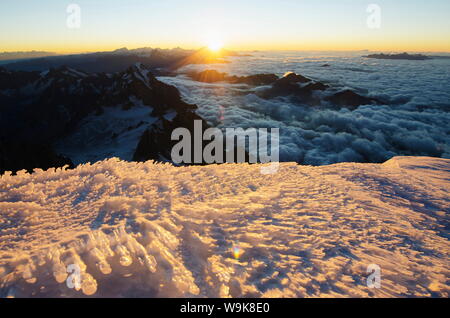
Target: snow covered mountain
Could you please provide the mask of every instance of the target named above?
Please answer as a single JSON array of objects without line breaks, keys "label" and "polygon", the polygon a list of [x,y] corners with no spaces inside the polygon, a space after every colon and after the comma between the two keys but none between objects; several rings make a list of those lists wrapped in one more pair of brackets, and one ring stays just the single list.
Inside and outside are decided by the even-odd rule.
[{"label": "snow covered mountain", "polygon": [[[0,297],[79,297],[88,296],[177,297],[386,297],[450,296],[449,264],[450,160],[424,157],[397,157],[383,164],[365,164],[349,163],[318,167],[303,166],[292,163],[282,163],[278,173],[269,176],[260,174],[260,165],[235,165],[176,167],[169,164],[131,163],[112,159],[94,164],[81,165],[73,170],[37,171],[33,174],[4,175],[0,179]],[[367,287],[368,267],[373,264],[381,268],[381,289]],[[79,269],[80,285],[70,285],[73,267]]]},{"label": "snow covered mountain", "polygon": [[[22,169],[44,168],[98,161],[106,158],[117,157],[126,160],[166,159],[171,148],[170,132],[175,128],[192,126],[195,119],[202,120],[195,113],[196,106],[183,102],[176,88],[158,81],[145,65],[138,63],[124,71],[110,74],[102,73],[87,73],[67,67],[63,67],[43,72],[17,72],[0,69],[0,102],[1,108],[0,127],[0,173],[9,170],[16,171]],[[134,155],[142,135],[151,136],[154,141],[140,146],[139,153]],[[157,127],[165,127],[167,131],[159,131]]]}]

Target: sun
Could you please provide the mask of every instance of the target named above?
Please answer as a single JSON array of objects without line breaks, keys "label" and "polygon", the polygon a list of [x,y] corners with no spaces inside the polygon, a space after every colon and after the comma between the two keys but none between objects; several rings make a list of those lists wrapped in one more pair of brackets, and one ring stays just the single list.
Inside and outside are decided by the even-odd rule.
[{"label": "sun", "polygon": [[216,52],[220,51],[223,47],[223,42],[217,39],[216,40],[212,40],[208,42],[208,47],[210,51]]},{"label": "sun", "polygon": [[226,38],[224,33],[218,30],[215,30],[211,29],[213,30],[208,30],[208,32],[204,34],[203,35],[201,41],[202,42],[204,47],[208,49],[210,53],[216,53],[214,54],[220,53],[220,52],[223,48],[226,41],[225,40]]}]

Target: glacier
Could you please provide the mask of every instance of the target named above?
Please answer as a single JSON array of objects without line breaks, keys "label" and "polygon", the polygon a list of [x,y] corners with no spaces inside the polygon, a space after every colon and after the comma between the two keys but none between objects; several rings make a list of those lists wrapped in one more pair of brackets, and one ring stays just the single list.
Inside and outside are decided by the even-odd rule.
[{"label": "glacier", "polygon": [[[267,175],[260,174],[261,165],[235,164],[181,167],[150,161],[139,163],[127,162],[114,158],[91,164],[83,164],[72,170],[61,168],[44,171],[37,168],[31,175],[22,170],[15,175],[6,173],[0,177],[0,297],[450,297],[449,230],[448,216],[449,210],[450,160],[425,157],[396,157],[382,164],[343,163],[318,167],[281,163],[277,174]],[[381,270],[381,288],[368,288],[366,281],[370,264],[377,264]],[[80,285],[69,289],[70,265],[80,268]]]}]

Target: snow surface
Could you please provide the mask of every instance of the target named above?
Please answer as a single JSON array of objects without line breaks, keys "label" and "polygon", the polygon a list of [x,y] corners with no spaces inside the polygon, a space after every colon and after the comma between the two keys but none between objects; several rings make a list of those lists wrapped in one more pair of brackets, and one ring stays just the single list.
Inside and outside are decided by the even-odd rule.
[{"label": "snow surface", "polygon": [[[450,160],[424,157],[397,157],[383,164],[346,163],[320,167],[302,166],[292,163],[281,163],[278,173],[269,176],[260,174],[260,165],[216,165],[201,167],[175,167],[169,164],[145,163],[129,163],[115,159],[79,166],[74,170],[37,171],[32,175],[21,172],[16,176],[6,174],[0,178],[0,297],[50,296],[65,297],[89,296],[174,297],[338,297],[429,296],[450,297],[449,235],[448,216],[449,210]],[[381,289],[371,289],[366,286],[367,268],[371,263],[381,266]],[[81,290],[67,288],[67,267],[76,263],[81,269]]]}]

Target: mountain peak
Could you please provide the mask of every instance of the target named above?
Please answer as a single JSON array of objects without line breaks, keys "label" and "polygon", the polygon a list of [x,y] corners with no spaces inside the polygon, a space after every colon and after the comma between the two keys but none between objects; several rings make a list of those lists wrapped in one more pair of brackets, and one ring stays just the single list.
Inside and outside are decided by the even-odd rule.
[{"label": "mountain peak", "polygon": [[47,76],[67,76],[77,78],[84,78],[88,76],[88,74],[82,71],[71,68],[67,66],[62,66],[60,67],[52,68],[47,72],[42,72],[41,75]]},{"label": "mountain peak", "polygon": [[151,69],[142,63],[138,62],[133,65],[127,69],[126,74],[131,76],[139,80],[144,83],[147,87],[151,89],[149,78],[152,76]]},{"label": "mountain peak", "polygon": [[113,51],[112,53],[125,53],[129,52],[129,51],[127,47],[122,47],[124,48],[120,48]]}]

